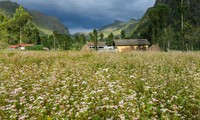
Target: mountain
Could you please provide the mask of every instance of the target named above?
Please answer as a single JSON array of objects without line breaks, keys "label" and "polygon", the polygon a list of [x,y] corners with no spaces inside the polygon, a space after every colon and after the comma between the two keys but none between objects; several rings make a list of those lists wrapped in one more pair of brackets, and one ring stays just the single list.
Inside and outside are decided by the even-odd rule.
[{"label": "mountain", "polygon": [[[33,18],[33,23],[38,29],[46,34],[52,34],[53,31],[58,31],[60,33],[65,34],[69,34],[68,28],[65,27],[57,18],[50,16],[45,15],[42,13],[38,11],[34,11],[26,9],[25,9],[26,11],[30,13],[30,14]],[[9,1],[10,0],[1,0],[0,3],[0,11],[10,16],[12,16],[15,12],[16,9],[19,8],[20,5],[18,3]]]},{"label": "mountain", "polygon": [[[183,8],[185,12],[184,14],[185,20],[186,20],[192,24],[196,26],[200,26],[200,1],[198,0],[183,0]],[[171,18],[172,22],[174,22],[178,20],[176,19],[180,19],[180,15],[181,14],[177,13],[181,11],[180,7],[181,5],[180,1],[168,0],[156,0],[155,5],[156,7],[159,4],[164,4],[168,5],[171,9],[172,10],[171,13]]]},{"label": "mountain", "polygon": [[170,26],[176,30],[182,28],[180,27],[181,21],[181,11],[184,11],[184,22],[187,22],[194,26],[200,26],[200,10],[199,12],[200,6],[200,1],[198,0],[183,0],[183,8],[181,8],[181,4],[180,1],[174,0],[156,0],[155,3],[155,5],[151,8],[149,8],[142,18],[140,22],[139,21],[138,26],[136,30],[132,31],[132,33],[137,32],[141,32],[141,29],[147,28],[147,26],[149,23],[148,18],[148,14],[150,9],[154,8],[160,4],[164,4],[168,6],[169,6],[170,10],[171,8],[170,14],[168,20],[168,26]]},{"label": "mountain", "polygon": [[45,33],[50,34],[48,33],[52,33],[52,31],[58,31],[60,33],[65,34],[69,34],[68,28],[66,27],[60,22],[59,21],[56,17],[48,16],[47,16],[40,12],[36,11],[29,11],[30,15],[33,17],[33,21],[35,25],[37,28]]},{"label": "mountain", "polygon": [[137,25],[139,21],[139,20],[134,19],[130,19],[128,22],[124,22],[117,20],[116,20],[111,24],[104,26],[98,30],[100,31],[98,32],[105,34],[103,35],[107,37],[111,32],[115,35],[115,36],[120,35],[122,30],[124,30],[126,34],[129,34]]},{"label": "mountain", "polygon": [[148,9],[138,24],[136,28],[131,33],[130,37],[133,38],[144,38],[148,39],[151,43],[152,44],[158,44],[161,48],[163,50],[171,49],[178,50],[200,50],[200,10],[199,12],[200,6],[200,1],[198,0],[182,0],[182,2],[179,0],[156,0],[154,6]]}]

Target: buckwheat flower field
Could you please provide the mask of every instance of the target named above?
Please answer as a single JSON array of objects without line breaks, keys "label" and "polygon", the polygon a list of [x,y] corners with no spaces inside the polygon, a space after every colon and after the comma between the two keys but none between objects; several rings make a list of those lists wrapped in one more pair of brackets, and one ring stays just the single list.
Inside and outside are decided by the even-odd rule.
[{"label": "buckwheat flower field", "polygon": [[143,120],[154,119],[171,120],[200,119],[200,52],[171,52],[167,53],[157,52],[102,53],[94,52],[30,52],[28,51],[16,52],[0,51],[0,119],[3,120],[59,120],[78,119],[113,120],[119,119],[123,120],[127,119],[134,120],[138,119]]}]

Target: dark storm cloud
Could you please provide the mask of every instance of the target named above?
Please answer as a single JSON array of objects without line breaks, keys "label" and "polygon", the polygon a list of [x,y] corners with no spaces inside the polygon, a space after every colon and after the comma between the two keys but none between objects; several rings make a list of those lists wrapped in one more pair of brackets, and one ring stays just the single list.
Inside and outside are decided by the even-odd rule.
[{"label": "dark storm cloud", "polygon": [[153,6],[155,0],[11,0],[17,2],[22,5],[29,9],[36,10],[38,10],[45,13],[45,14],[58,17],[64,24],[70,28],[70,30],[77,31],[74,29],[80,30],[98,28],[104,25],[111,23],[115,20],[119,20],[126,21],[130,19],[131,18],[139,18],[143,15],[147,8]]}]

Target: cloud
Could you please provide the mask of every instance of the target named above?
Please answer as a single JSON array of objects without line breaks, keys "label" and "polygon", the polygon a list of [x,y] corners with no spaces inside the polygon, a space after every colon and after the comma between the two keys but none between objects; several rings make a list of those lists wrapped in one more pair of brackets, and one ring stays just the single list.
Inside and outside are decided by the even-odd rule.
[{"label": "cloud", "polygon": [[81,28],[94,28],[102,26],[108,24],[117,19],[120,20],[128,20],[131,18],[141,18],[144,13],[146,9],[154,5],[155,1],[156,0],[11,0],[17,2],[22,5],[29,9],[36,10],[38,10],[45,13],[45,14],[55,16],[59,18],[62,22],[69,25],[69,27],[75,27],[79,26]]}]

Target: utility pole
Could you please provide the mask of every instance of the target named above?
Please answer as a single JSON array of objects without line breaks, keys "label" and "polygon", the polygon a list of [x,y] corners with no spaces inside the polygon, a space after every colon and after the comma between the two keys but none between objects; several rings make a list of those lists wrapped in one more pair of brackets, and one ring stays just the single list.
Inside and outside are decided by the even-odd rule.
[{"label": "utility pole", "polygon": [[21,25],[20,27],[20,38],[18,39],[20,39],[19,43],[21,46],[21,38],[22,37],[21,33],[22,35],[21,30]]},{"label": "utility pole", "polygon": [[19,41],[18,50],[21,50],[21,46],[22,42],[21,41],[22,36],[21,29],[21,25],[20,28],[19,33],[20,31],[19,37]]},{"label": "utility pole", "polygon": [[[185,47],[187,48],[187,45],[185,44],[185,38],[184,38],[184,10],[183,10],[183,4],[184,4],[184,1],[183,0],[181,0],[181,34],[182,34],[182,37],[183,39],[182,39],[183,44],[182,44],[182,49],[184,51]],[[186,45],[186,46],[185,45]]]}]

